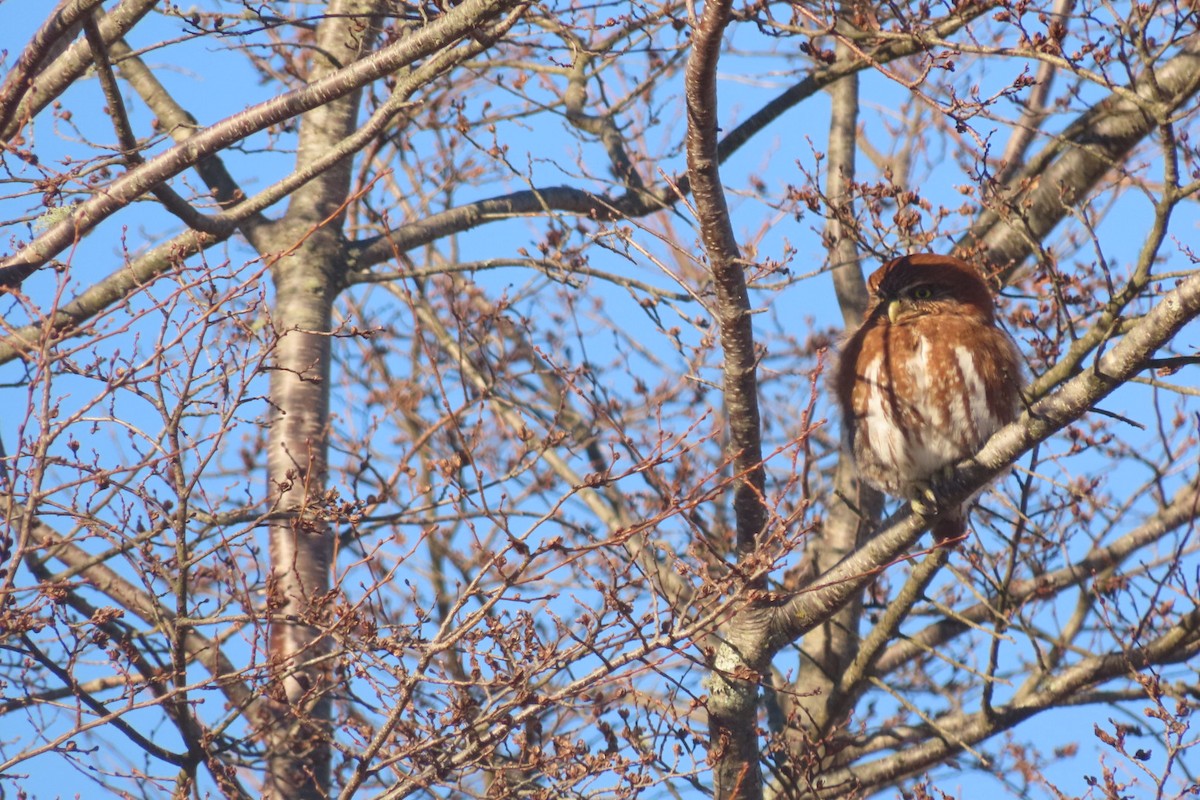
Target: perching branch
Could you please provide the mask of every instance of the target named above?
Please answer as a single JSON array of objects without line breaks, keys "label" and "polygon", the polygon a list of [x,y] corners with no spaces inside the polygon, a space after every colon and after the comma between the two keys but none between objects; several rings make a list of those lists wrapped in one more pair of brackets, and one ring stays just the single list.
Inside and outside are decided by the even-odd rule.
[{"label": "perching branch", "polygon": [[[1168,343],[1183,326],[1200,315],[1200,275],[1194,275],[1163,296],[1157,305],[1099,359],[1095,367],[1084,371],[1064,384],[1059,390],[1037,402],[1015,422],[998,432],[975,458],[963,463],[938,499],[940,508],[952,508],[995,478],[1025,452],[1088,413],[1092,407],[1142,368],[1158,349]],[[771,644],[777,648],[800,637],[843,604],[870,579],[876,571],[904,552],[919,536],[926,522],[904,511],[890,519],[883,530],[861,548],[818,579],[816,587],[796,595],[780,606],[772,621]]]}]

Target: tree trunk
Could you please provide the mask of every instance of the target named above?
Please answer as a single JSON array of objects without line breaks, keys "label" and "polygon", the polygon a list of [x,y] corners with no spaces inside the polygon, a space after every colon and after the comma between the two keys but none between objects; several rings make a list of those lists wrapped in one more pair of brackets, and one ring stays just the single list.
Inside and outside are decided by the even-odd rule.
[{"label": "tree trunk", "polygon": [[330,715],[327,668],[319,659],[329,650],[320,628],[321,604],[328,591],[333,536],[322,512],[322,496],[325,490],[329,391],[331,280],[317,267],[321,259],[307,248],[279,262],[275,268],[277,343],[275,367],[271,378],[272,418],[268,459],[269,489],[274,509],[281,516],[270,525],[271,580],[269,584],[270,658],[278,680],[272,697],[282,703],[282,712],[267,731],[267,797],[312,798],[327,796],[330,756],[326,726]]},{"label": "tree trunk", "polygon": [[[275,673],[273,697],[283,705],[265,735],[268,759],[266,796],[292,799],[328,797],[330,784],[330,718],[329,643],[324,634],[325,601],[329,594],[333,535],[326,510],[332,303],[343,285],[347,260],[341,228],[351,180],[349,158],[299,189],[271,236],[275,260],[272,271],[276,295],[274,322],[278,338],[270,391],[273,411],[268,459],[270,497],[277,516],[270,525],[270,662]],[[345,0],[331,4],[317,30],[310,83],[357,60],[367,51],[376,29],[373,19],[379,0]],[[357,90],[303,115],[296,161],[301,165],[316,159],[356,131],[361,92]]]}]

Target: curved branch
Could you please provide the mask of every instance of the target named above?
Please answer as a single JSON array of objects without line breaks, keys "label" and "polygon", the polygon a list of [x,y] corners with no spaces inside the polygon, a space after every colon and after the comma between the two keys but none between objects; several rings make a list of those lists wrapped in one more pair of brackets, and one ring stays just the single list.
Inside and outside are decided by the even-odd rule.
[{"label": "curved branch", "polygon": [[686,139],[688,171],[702,238],[713,278],[716,301],[713,306],[724,356],[724,397],[729,428],[729,450],[735,478],[733,506],[737,522],[737,547],[741,559],[753,553],[768,518],[764,495],[765,472],[762,465],[760,413],[757,392],[757,361],[744,266],[730,219],[718,168],[716,68],[730,5],[717,2],[706,4],[702,18],[693,38],[693,50],[686,69],[687,134]]},{"label": "curved branch", "polygon": [[[28,524],[30,543],[85,578],[91,587],[109,597],[121,608],[130,612],[151,626],[159,626],[166,630],[168,626],[178,625],[182,646],[190,658],[201,665],[213,676],[215,684],[235,707],[239,707],[248,720],[254,721],[270,711],[258,695],[238,677],[240,670],[229,661],[216,643],[189,626],[181,625],[176,614],[121,577],[112,569],[39,520],[33,519]],[[27,523],[24,512],[10,514],[8,522],[16,527]]]},{"label": "curved branch", "polygon": [[33,80],[42,64],[48,59],[55,57],[65,49],[67,44],[78,32],[79,26],[96,8],[101,6],[103,0],[63,0],[49,15],[22,52],[0,87],[0,130],[9,130],[19,105],[33,85]]},{"label": "curved branch", "polygon": [[[16,110],[0,128],[0,141],[9,142],[19,133],[27,122],[33,119],[58,98],[83,74],[92,62],[92,49],[86,41],[80,40],[71,44],[64,53],[37,73],[37,92],[22,97]],[[101,37],[107,45],[113,45],[130,30],[157,4],[159,0],[124,0],[110,12],[101,16],[98,22]]]}]

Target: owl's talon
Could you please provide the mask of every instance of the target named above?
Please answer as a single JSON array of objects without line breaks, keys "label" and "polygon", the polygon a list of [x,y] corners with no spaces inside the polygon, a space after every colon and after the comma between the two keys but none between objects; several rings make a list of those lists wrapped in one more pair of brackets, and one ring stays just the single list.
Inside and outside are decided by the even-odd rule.
[{"label": "owl's talon", "polygon": [[936,516],[940,509],[931,484],[923,482],[919,482],[914,485],[915,494],[910,500],[910,506],[917,515],[927,518]]}]

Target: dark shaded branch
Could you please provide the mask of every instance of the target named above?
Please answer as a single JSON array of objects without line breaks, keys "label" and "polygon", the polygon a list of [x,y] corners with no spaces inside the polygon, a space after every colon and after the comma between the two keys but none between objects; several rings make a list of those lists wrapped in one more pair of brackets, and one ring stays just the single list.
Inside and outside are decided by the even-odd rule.
[{"label": "dark shaded branch", "polygon": [[[427,245],[440,238],[471,229],[485,223],[513,217],[564,212],[605,220],[639,217],[672,207],[691,191],[691,177],[684,173],[665,185],[653,186],[615,196],[564,186],[522,191],[453,208],[398,227],[386,234],[361,240],[349,246],[355,269],[363,270],[393,258],[398,253]],[[717,163],[723,163],[741,147],[792,108],[843,78],[868,68],[871,62],[885,63],[920,52],[924,47],[919,37],[914,36],[903,40],[888,41],[872,52],[870,62],[861,59],[842,61],[817,69],[770,101],[723,137],[717,146]],[[939,36],[949,35],[992,7],[992,3],[974,4],[935,23],[930,29]]]},{"label": "dark shaded branch", "polygon": [[615,176],[631,192],[639,192],[644,186],[642,179],[631,162],[621,133],[612,114],[596,115],[587,114],[584,110],[587,93],[585,84],[587,69],[591,66],[592,58],[582,43],[573,37],[574,43],[578,45],[578,55],[569,75],[567,88],[563,97],[567,120],[579,130],[597,137],[603,145],[608,156]]},{"label": "dark shaded branch", "polygon": [[[34,79],[43,63],[61,53],[77,33],[83,20],[90,16],[94,9],[101,6],[103,0],[63,0],[49,15],[17,59],[0,88],[0,130],[9,131],[14,122],[18,123],[13,132],[20,129],[20,121],[14,119],[18,106],[34,86]],[[11,138],[10,134],[5,137],[5,141]]]},{"label": "dark shaded branch", "polygon": [[[177,625],[177,616],[150,596],[118,575],[112,568],[38,520],[29,520],[24,513],[13,513],[6,521],[15,527],[28,524],[30,544],[86,579],[91,587],[112,599],[115,604],[141,619],[148,625],[166,628]],[[191,659],[203,666],[213,677],[214,683],[225,695],[232,705],[242,709],[250,720],[258,719],[267,709],[261,705],[260,698],[239,677],[239,671],[225,656],[218,645],[189,626],[178,625],[182,644]]]},{"label": "dark shaded branch", "polygon": [[[95,20],[89,17],[82,22],[86,39],[91,48],[98,76],[126,165],[131,168],[146,163],[139,151],[139,144],[134,134],[113,72],[106,45]],[[167,210],[193,229],[212,234],[225,235],[231,234],[234,228],[232,223],[206,217],[191,206],[168,185],[164,183],[150,189],[153,194]]]},{"label": "dark shaded branch", "polygon": [[[37,74],[36,91],[26,94],[21,100],[15,112],[0,130],[0,141],[9,142],[20,132],[24,125],[33,119],[58,98],[83,75],[92,62],[92,48],[86,40],[80,40],[73,43],[60,55]],[[158,0],[124,0],[107,14],[99,15],[98,26],[102,40],[111,47],[130,30],[157,4]],[[98,14],[99,8],[92,12]]]},{"label": "dark shaded branch", "polygon": [[154,743],[137,730],[135,726],[120,717],[119,712],[110,711],[102,702],[81,687],[71,672],[41,650],[27,634],[21,634],[20,639],[22,651],[34,659],[70,689],[70,694],[87,707],[99,718],[104,719],[118,731],[125,736],[136,746],[145,751],[148,756],[176,766],[185,764],[185,756],[171,751]]},{"label": "dark shaded branch", "polygon": [[669,207],[672,203],[665,191],[658,197],[662,200],[651,209],[640,199],[646,195],[627,195],[616,199],[570,186],[557,186],[515,192],[503,196],[482,200],[433,214],[402,226],[381,236],[367,238],[348,246],[352,269],[363,270],[394,258],[397,254],[427,245],[441,238],[472,229],[486,223],[515,217],[543,215],[561,211],[604,221],[645,215],[649,211]]},{"label": "dark shaded branch", "polygon": [[[155,115],[161,125],[178,144],[192,137],[201,128],[195,118],[176,101],[142,60],[121,40],[113,44],[112,51],[119,61],[118,68],[123,78],[129,83]],[[229,210],[246,197],[217,155],[212,155],[198,161],[193,168],[205,183],[221,210]],[[239,227],[254,241],[252,228],[265,221],[257,212],[241,218]]]}]

